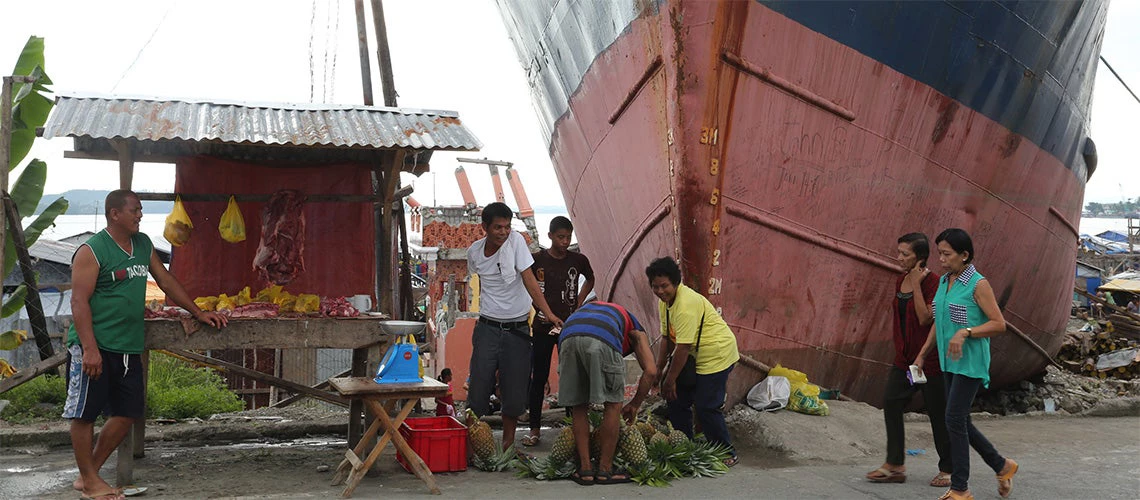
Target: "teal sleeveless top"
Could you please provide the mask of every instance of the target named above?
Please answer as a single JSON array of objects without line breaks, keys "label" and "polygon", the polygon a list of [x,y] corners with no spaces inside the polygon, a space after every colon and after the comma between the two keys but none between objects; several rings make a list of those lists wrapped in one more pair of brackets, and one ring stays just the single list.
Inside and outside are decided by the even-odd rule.
[{"label": "teal sleeveless top", "polygon": [[[153,246],[148,236],[140,232],[131,236],[132,252],[128,253],[115,242],[105,229],[88,239],[84,244],[92,249],[99,267],[96,285],[89,302],[91,309],[94,335],[99,348],[111,352],[127,354],[141,354],[145,349],[144,315],[146,287]],[[68,330],[68,346],[80,343],[73,323]]]},{"label": "teal sleeveless top", "polygon": [[964,341],[962,356],[957,360],[950,359],[948,352],[948,344],[953,335],[960,330],[969,327],[976,327],[990,321],[975,301],[974,294],[978,282],[984,278],[970,263],[955,280],[951,288],[948,275],[941,276],[933,304],[933,314],[936,327],[936,340],[942,371],[975,378],[982,379],[984,387],[989,387],[990,378],[989,371],[991,356],[989,338],[968,338]]}]

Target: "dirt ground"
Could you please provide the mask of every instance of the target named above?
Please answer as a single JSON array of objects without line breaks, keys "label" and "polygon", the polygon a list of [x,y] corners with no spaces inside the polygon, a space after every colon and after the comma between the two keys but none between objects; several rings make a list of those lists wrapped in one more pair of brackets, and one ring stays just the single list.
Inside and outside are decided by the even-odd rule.
[{"label": "dirt ground", "polygon": [[[673,498],[895,498],[936,497],[940,492],[924,484],[935,471],[937,457],[930,444],[928,423],[921,421],[908,421],[908,448],[922,449],[924,453],[907,458],[912,481],[902,485],[874,485],[862,479],[863,474],[881,464],[883,444],[881,414],[864,404],[834,405],[830,417],[805,416],[785,411],[762,415],[738,406],[729,417],[742,460],[728,475],[715,479],[682,479],[665,489],[629,485],[582,487],[567,481],[548,482],[517,478],[511,473],[488,473],[472,470],[434,476],[444,496],[464,498],[523,497],[532,498],[579,497],[635,498],[666,495]],[[328,484],[347,447],[335,422],[298,421],[293,416],[254,414],[252,421],[240,415],[226,421],[181,423],[173,426],[156,425],[151,435],[165,439],[148,441],[145,458],[136,462],[135,483],[150,488],[145,497],[200,498],[339,498],[342,489]],[[979,419],[977,423],[1002,452],[1020,461],[1022,468],[1014,498],[1135,498],[1140,489],[1140,416],[1105,418],[1047,415]],[[76,472],[69,448],[42,442],[0,448],[0,490],[5,498],[75,499],[79,496],[68,487]],[[427,487],[397,464],[390,446],[353,495],[358,498],[427,496]],[[991,473],[976,458],[973,467],[978,498],[997,498]],[[558,430],[546,427],[541,445],[527,450],[540,455],[548,452]],[[289,429],[280,435],[319,430],[326,425],[334,431],[303,436],[273,437],[276,429]],[[114,479],[114,456],[102,472],[105,478]]]}]

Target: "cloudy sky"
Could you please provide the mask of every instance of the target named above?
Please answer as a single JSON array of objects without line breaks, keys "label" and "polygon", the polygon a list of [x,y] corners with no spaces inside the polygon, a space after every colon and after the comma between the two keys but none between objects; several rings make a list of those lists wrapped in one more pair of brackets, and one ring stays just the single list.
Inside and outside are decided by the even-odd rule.
[{"label": "cloudy sky", "polygon": [[[0,68],[8,72],[29,34],[47,37],[47,67],[58,93],[89,93],[140,96],[219,98],[257,102],[306,102],[362,103],[354,12],[352,1],[274,0],[120,0],[110,1],[38,0],[4,3],[0,20]],[[529,97],[528,87],[493,0],[388,0],[384,2],[400,107],[456,110],[486,146],[478,156],[515,162],[534,205],[562,205],[562,200]],[[1135,166],[1140,153],[1136,132],[1140,106],[1102,65],[1097,75],[1091,133],[1098,146],[1101,164],[1086,190],[1086,201],[1112,202],[1140,196],[1140,183]],[[117,188],[117,167],[114,163],[63,159],[61,153],[72,145],[70,139],[39,140],[32,154],[49,162],[48,193],[77,188]],[[1140,1],[1115,0],[1110,7],[1103,54],[1129,84],[1140,92]],[[418,179],[416,198],[423,202],[457,203],[461,200],[452,175],[457,154],[437,153],[432,162],[435,172]],[[141,190],[168,191],[173,189],[173,166],[142,164],[135,171],[135,187]],[[491,201],[491,187],[484,167],[467,168],[480,202]]]}]

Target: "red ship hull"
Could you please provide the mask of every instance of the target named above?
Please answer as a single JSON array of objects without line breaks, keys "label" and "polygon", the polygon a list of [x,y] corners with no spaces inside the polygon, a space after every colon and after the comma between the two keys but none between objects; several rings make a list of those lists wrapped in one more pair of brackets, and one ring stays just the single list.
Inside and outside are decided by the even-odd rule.
[{"label": "red ship hull", "polygon": [[[643,271],[652,259],[667,255],[679,258],[686,283],[712,300],[737,335],[740,352],[769,365],[782,364],[808,373],[813,382],[878,405],[886,370],[893,358],[890,306],[899,269],[894,259],[897,236],[919,230],[932,238],[944,228],[962,227],[974,237],[978,268],[991,282],[1008,321],[1050,354],[1059,349],[1069,312],[1085,175],[997,121],[880,62],[755,2],[662,2],[638,15],[591,63],[568,101],[568,109],[553,122],[550,150],[583,253],[595,263],[601,298],[627,305],[655,331],[657,299],[651,294]],[[1041,370],[1049,361],[1024,339],[1010,334],[993,339],[992,384],[1007,385]],[[737,369],[732,392],[738,397],[757,376]],[[936,256],[929,267],[940,272]]]}]

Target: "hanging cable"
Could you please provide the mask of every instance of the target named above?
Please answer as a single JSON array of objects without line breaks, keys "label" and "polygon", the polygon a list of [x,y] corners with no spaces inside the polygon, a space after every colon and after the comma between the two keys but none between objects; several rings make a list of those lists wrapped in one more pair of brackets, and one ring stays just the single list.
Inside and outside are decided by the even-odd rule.
[{"label": "hanging cable", "polygon": [[112,87],[109,93],[114,93],[118,86],[123,80],[128,73],[132,70],[141,57],[143,53],[150,44],[170,13],[178,2],[176,1],[170,4],[160,20],[148,38],[140,48],[134,59],[130,64],[123,72]]},{"label": "hanging cable", "polygon": [[1104,57],[1102,54],[1099,58],[1122,85],[1132,96],[1140,104],[1140,97],[1137,96],[1124,81],[1121,77],[1112,67]]},{"label": "hanging cable", "polygon": [[332,43],[333,47],[332,65],[329,80],[329,97],[326,102],[335,102],[336,82],[336,71],[339,40],[340,2],[335,2],[336,8],[335,20],[334,22]]},{"label": "hanging cable", "polygon": [[309,102],[313,104],[315,96],[315,73],[314,50],[315,24],[317,1],[313,0],[311,10],[310,30],[309,51],[309,65],[310,87],[310,95]]}]

